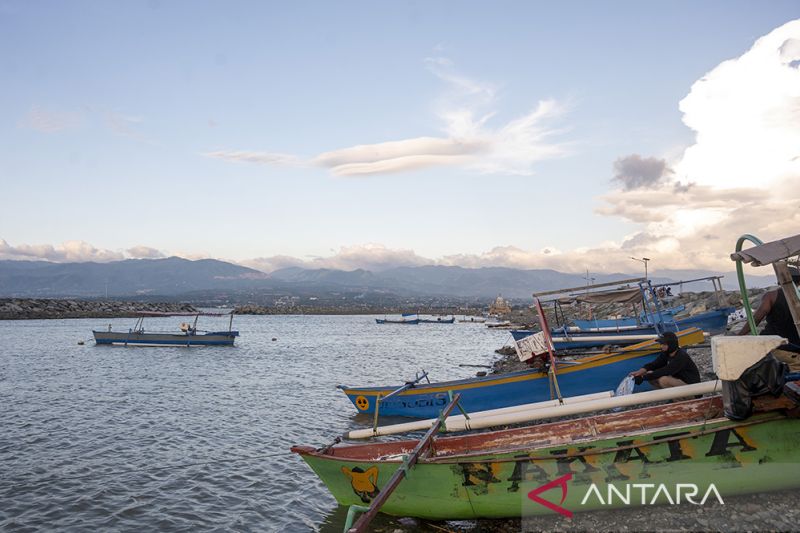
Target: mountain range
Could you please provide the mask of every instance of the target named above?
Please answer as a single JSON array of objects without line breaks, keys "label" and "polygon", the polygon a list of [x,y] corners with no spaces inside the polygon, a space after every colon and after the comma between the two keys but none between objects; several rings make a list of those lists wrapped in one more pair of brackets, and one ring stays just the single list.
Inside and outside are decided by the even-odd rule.
[{"label": "mountain range", "polygon": [[[587,281],[586,276],[546,269],[529,270],[499,267],[471,268],[444,266],[397,267],[380,271],[286,268],[268,274],[236,264],[213,259],[193,260],[171,257],[160,259],[133,259],[103,263],[60,263],[4,260],[0,261],[0,297],[110,298],[159,297],[166,299],[191,299],[192,294],[213,292],[233,294],[234,300],[246,299],[248,295],[267,292],[278,295],[327,295],[342,292],[417,297],[492,298],[500,294],[506,297],[528,299],[533,292],[603,283],[635,277],[627,273],[595,274]],[[702,270],[660,270],[650,279],[655,283],[692,279],[721,273]],[[766,269],[764,276],[748,276],[748,286],[756,287],[774,284],[774,275]],[[724,272],[723,287],[734,290],[737,286],[735,274]],[[685,285],[684,290],[712,290],[711,283],[706,282]]]}]

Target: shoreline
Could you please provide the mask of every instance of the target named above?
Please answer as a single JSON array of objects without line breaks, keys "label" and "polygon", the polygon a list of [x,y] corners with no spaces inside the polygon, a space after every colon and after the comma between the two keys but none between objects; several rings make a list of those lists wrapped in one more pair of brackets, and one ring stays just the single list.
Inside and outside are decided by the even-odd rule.
[{"label": "shoreline", "polygon": [[190,304],[161,302],[156,303],[130,302],[105,300],[47,299],[12,298],[0,298],[0,320],[66,319],[77,318],[127,318],[136,317],[138,312],[189,313],[197,312],[196,308]]}]

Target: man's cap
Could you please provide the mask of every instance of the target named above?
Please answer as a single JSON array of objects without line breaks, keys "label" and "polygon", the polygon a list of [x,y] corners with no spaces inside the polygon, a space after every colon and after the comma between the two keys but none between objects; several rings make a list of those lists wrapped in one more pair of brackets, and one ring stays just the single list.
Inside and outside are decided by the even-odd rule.
[{"label": "man's cap", "polygon": [[673,332],[663,332],[655,341],[660,344],[666,344],[677,343],[678,341],[677,335]]}]

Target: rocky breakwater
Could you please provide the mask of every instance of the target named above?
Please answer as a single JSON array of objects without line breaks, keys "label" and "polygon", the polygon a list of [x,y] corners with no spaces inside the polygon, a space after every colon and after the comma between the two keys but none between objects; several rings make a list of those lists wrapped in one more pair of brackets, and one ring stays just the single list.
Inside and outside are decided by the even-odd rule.
[{"label": "rocky breakwater", "polygon": [[175,313],[196,312],[195,308],[189,304],[177,303],[154,303],[63,299],[7,299],[0,299],[0,320],[33,319],[92,318],[134,317],[140,312],[154,312]]}]

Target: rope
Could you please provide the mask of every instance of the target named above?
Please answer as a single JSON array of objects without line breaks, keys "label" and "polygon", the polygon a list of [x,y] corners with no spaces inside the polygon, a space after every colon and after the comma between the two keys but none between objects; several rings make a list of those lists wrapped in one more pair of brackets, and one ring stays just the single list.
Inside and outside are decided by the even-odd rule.
[{"label": "rope", "polygon": [[176,465],[138,469],[121,470],[97,474],[88,474],[76,476],[62,477],[54,477],[38,480],[26,480],[19,482],[1,486],[0,488],[9,489],[24,486],[28,486],[59,481],[70,481],[91,478],[103,477],[161,471],[200,466],[252,460],[290,455],[293,453],[288,451],[254,456],[246,456],[227,459],[221,459],[210,461],[180,464]]}]

